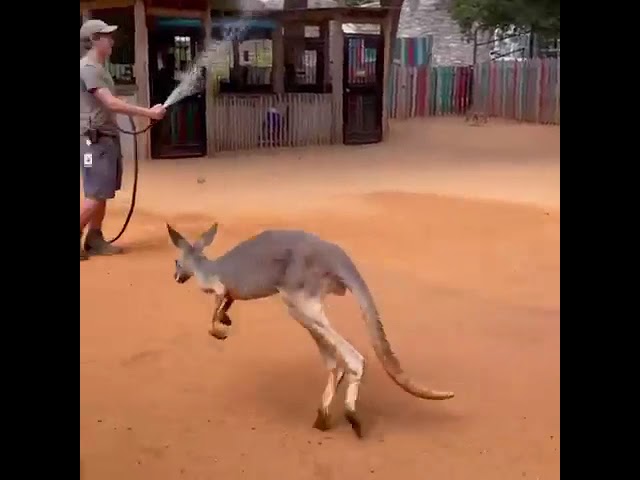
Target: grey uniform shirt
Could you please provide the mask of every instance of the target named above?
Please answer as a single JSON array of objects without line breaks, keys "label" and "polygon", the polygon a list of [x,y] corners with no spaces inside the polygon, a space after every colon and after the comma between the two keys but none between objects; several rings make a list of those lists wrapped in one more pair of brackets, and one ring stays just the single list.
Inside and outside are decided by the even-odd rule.
[{"label": "grey uniform shirt", "polygon": [[107,88],[115,95],[115,85],[110,75],[104,66],[91,60],[88,56],[84,56],[80,61],[80,135],[84,135],[89,128],[98,129],[102,134],[118,136],[117,124],[114,113],[109,111],[91,92],[96,89]]}]

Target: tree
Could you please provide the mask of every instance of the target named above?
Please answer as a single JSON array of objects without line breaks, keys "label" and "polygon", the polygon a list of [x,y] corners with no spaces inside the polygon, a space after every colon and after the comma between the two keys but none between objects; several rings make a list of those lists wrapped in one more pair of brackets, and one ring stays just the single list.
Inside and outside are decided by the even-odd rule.
[{"label": "tree", "polygon": [[465,34],[472,34],[476,29],[483,30],[493,30],[497,28],[505,30],[515,27],[516,31],[527,31],[532,30],[542,37],[560,37],[560,0],[447,0],[448,8],[452,16],[458,23]]}]

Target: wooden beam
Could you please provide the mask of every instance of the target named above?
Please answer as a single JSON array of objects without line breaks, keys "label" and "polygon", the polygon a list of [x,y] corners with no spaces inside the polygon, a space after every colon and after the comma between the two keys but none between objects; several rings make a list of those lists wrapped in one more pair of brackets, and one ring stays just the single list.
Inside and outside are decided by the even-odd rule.
[{"label": "wooden beam", "polygon": [[[321,8],[319,9],[289,10],[276,10],[265,13],[255,13],[254,16],[276,19],[285,22],[308,25],[319,24],[324,21],[335,20],[339,18],[343,23],[363,23],[380,24],[388,15],[386,11],[366,8],[346,8],[325,9]],[[251,12],[244,12],[247,17],[252,16]]]},{"label": "wooden beam", "polygon": [[204,11],[210,9],[210,0],[145,0],[145,3],[148,9],[157,7],[164,8],[170,8],[180,10],[195,10]]},{"label": "wooden beam", "polygon": [[148,14],[152,16],[163,17],[175,17],[182,18],[203,19],[203,10],[184,10],[171,8],[155,7],[148,7]]},{"label": "wooden beam", "polygon": [[[134,54],[135,58],[134,69],[137,90],[136,95],[136,104],[143,106],[149,106],[150,100],[148,63],[149,56],[148,49],[148,32],[146,22],[146,9],[143,0],[136,0],[134,7],[134,26],[135,30],[134,37]],[[138,136],[138,154],[139,158],[150,158],[150,130]],[[146,126],[149,120],[138,121],[137,128],[138,130]]]},{"label": "wooden beam", "polygon": [[114,8],[129,7],[135,5],[135,0],[94,0],[92,1],[80,2],[80,8],[81,12],[84,10],[98,10],[103,9]]}]

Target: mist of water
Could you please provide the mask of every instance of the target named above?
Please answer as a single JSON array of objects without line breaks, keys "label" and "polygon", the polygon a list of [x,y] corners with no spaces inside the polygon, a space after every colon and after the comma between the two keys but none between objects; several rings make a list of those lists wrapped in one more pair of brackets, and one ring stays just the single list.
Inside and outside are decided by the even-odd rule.
[{"label": "mist of water", "polygon": [[[215,44],[213,44],[198,54],[184,73],[179,83],[162,105],[166,108],[178,102],[187,97],[200,92],[205,88],[202,79],[203,70],[208,71],[216,58],[220,47]],[[223,30],[223,41],[231,41],[242,38],[248,28],[249,22],[244,20],[235,23],[232,28],[227,28]]]}]

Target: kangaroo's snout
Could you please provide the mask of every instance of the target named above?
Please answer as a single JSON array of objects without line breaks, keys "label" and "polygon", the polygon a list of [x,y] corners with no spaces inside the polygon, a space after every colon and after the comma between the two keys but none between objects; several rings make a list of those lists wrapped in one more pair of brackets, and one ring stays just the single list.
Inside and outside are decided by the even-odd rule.
[{"label": "kangaroo's snout", "polygon": [[174,279],[178,284],[182,284],[191,278],[192,275],[193,274],[186,269],[182,267],[181,262],[175,259],[175,266]]},{"label": "kangaroo's snout", "polygon": [[190,277],[189,275],[178,273],[176,273],[174,277],[176,282],[179,284],[182,284],[186,282]]}]

